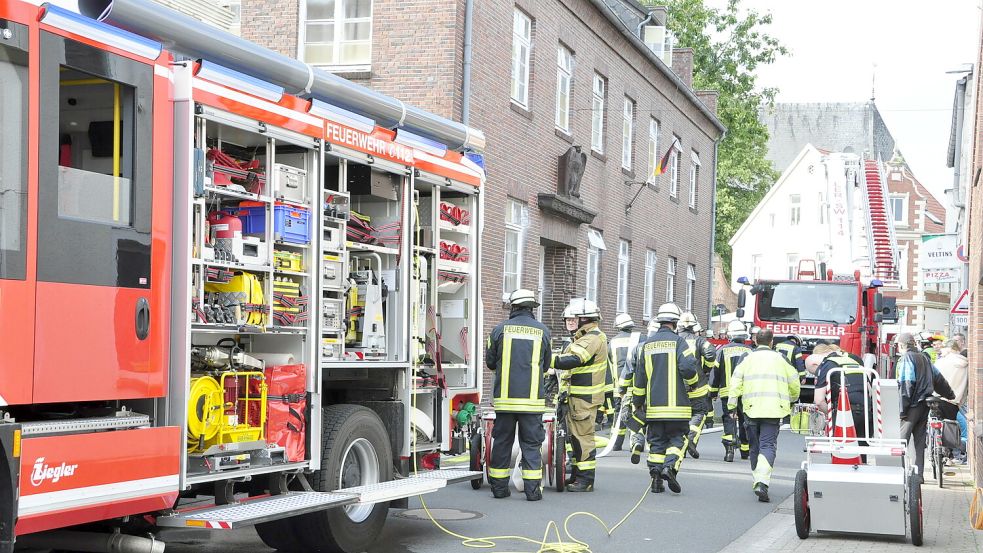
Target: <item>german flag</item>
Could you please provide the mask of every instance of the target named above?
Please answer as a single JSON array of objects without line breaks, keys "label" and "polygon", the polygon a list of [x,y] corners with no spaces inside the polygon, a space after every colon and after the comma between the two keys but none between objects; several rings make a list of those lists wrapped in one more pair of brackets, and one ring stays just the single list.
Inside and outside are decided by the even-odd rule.
[{"label": "german flag", "polygon": [[655,168],[653,176],[658,176],[662,174],[667,170],[672,154],[676,151],[681,151],[681,147],[678,139],[674,139],[668,150],[662,158],[658,165]]}]

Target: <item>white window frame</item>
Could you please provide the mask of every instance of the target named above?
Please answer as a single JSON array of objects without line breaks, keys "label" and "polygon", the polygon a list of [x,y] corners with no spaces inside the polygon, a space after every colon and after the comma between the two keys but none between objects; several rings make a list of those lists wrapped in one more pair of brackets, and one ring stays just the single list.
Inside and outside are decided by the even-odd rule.
[{"label": "white window frame", "polygon": [[[908,226],[908,194],[889,194],[889,208],[891,212],[891,216],[894,226]],[[901,219],[898,218],[894,205],[898,199],[901,203]]]},{"label": "white window frame", "polygon": [[594,73],[593,77],[592,92],[592,127],[591,144],[592,150],[603,155],[604,150],[605,128],[605,111],[607,84],[606,80],[599,73]]},{"label": "white window frame", "polygon": [[629,309],[629,286],[630,264],[630,243],[625,240],[619,240],[619,246],[617,284],[617,290],[616,313],[627,313]]},{"label": "white window frame", "polygon": [[646,182],[651,184],[655,182],[656,178],[655,172],[658,166],[659,160],[658,143],[659,121],[653,117],[649,120],[648,141],[648,154],[649,158],[648,167],[648,174]]},{"label": "white window frame", "polygon": [[[366,17],[346,19],[344,15],[344,2],[340,0],[335,0],[334,11],[334,19],[308,20],[307,15],[307,0],[301,0],[300,5],[301,12],[298,46],[298,59],[306,62],[307,32],[307,24],[329,24],[333,26],[333,55],[334,63],[324,64],[316,64],[312,62],[307,62],[316,67],[320,67],[339,72],[361,72],[370,70],[373,52],[373,28],[374,2],[370,1],[370,14]],[[366,43],[368,47],[368,61],[353,63],[341,63],[341,54],[343,46],[354,43]],[[346,24],[369,23],[369,38],[365,40],[344,40]]]},{"label": "white window frame", "polygon": [[770,224],[771,228],[775,228],[776,222],[776,217],[775,213],[769,213]]},{"label": "white window frame", "polygon": [[634,128],[635,102],[629,96],[624,96],[623,119],[622,154],[622,168],[626,170],[630,171],[632,167],[633,157],[633,140]]},{"label": "white window frame", "polygon": [[689,207],[695,209],[697,205],[698,182],[699,174],[699,170],[701,165],[698,152],[692,151],[691,152],[690,182],[689,185]]},{"label": "white window frame", "polygon": [[677,148],[673,149],[670,159],[670,185],[669,192],[670,198],[678,198],[679,193],[680,175],[680,166],[679,153],[682,146],[679,137],[674,135],[674,143],[679,145]]},{"label": "white window frame", "polygon": [[655,250],[647,249],[646,251],[643,308],[643,318],[645,321],[652,319],[654,311],[655,283],[658,256]]},{"label": "white window frame", "polygon": [[797,277],[800,258],[799,254],[789,253],[786,258],[787,259],[788,277],[789,280],[793,280]]},{"label": "white window frame", "polygon": [[675,301],[675,280],[677,259],[670,255],[668,258],[666,278],[666,291],[665,300],[667,303]]},{"label": "white window frame", "polygon": [[751,256],[752,270],[752,281],[754,282],[758,281],[761,277],[761,266],[762,254],[755,254]]},{"label": "white window frame", "polygon": [[789,213],[789,226],[799,226],[801,222],[801,194],[789,194],[789,204],[790,208]]},{"label": "white window frame", "polygon": [[570,110],[574,64],[574,53],[563,44],[559,44],[557,50],[557,74],[556,103],[555,124],[558,129],[568,134],[570,133],[570,121],[571,117]]},{"label": "white window frame", "polygon": [[687,263],[687,281],[686,304],[686,311],[692,311],[695,292],[696,276],[696,268],[694,264]]},{"label": "white window frame", "polygon": [[[503,270],[503,297],[507,297],[512,291],[521,288],[522,284],[524,246],[526,230],[528,226],[528,205],[511,197],[507,199],[505,218],[505,230]],[[515,255],[515,272],[508,271],[510,255]],[[509,241],[514,236],[516,248],[514,252],[510,250]],[[514,278],[514,284],[509,282]]]},{"label": "white window frame", "polygon": [[601,254],[606,248],[603,238],[600,232],[594,229],[588,229],[588,239],[586,277],[585,298],[597,302],[599,274],[599,269]]},{"label": "white window frame", "polygon": [[528,110],[529,102],[530,62],[532,43],[531,39],[532,27],[532,18],[516,7],[513,14],[513,32],[511,78],[511,101]]}]

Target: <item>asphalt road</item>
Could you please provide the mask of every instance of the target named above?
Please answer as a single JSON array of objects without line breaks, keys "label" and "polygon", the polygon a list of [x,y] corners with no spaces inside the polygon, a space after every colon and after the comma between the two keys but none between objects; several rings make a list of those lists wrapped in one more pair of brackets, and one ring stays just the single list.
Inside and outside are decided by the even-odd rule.
[{"label": "asphalt road", "polygon": [[[737,538],[776,508],[792,491],[794,475],[803,459],[802,438],[786,431],[780,437],[778,459],[771,486],[771,504],[759,503],[751,491],[750,467],[747,462],[724,463],[718,434],[707,434],[701,444],[701,460],[685,459],[679,478],[683,489],[681,495],[648,493],[639,509],[609,538],[598,523],[584,516],[571,519],[569,527],[573,535],[589,544],[594,553],[662,550],[695,553],[715,553]],[[509,499],[494,500],[487,485],[475,492],[467,483],[455,485],[425,497],[427,506],[441,514],[459,515],[458,510],[475,513],[477,518],[441,522],[448,528],[463,535],[478,537],[515,534],[540,540],[550,520],[562,526],[565,518],[575,511],[591,511],[612,525],[628,512],[649,485],[647,471],[641,466],[630,465],[627,452],[618,452],[598,461],[596,489],[593,493],[575,494],[547,490],[542,502],[526,503],[523,494],[514,492]],[[427,519],[405,518],[420,512],[392,510],[378,543],[366,553],[439,553],[465,550],[459,540],[443,533]],[[250,528],[227,533],[192,530],[167,530],[159,536],[168,543],[167,553],[265,553],[269,551]],[[539,547],[528,543],[500,541],[497,546],[486,551],[534,551]],[[419,498],[410,501],[411,510],[420,507]]]}]

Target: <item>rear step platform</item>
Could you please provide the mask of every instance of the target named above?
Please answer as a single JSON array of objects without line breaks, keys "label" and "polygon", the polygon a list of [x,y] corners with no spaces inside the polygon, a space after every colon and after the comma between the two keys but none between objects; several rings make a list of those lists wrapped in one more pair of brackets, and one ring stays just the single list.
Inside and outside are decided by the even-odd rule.
[{"label": "rear step platform", "polygon": [[156,521],[159,527],[197,528],[219,530],[230,530],[275,520],[358,503],[372,503],[395,500],[436,491],[450,484],[468,481],[481,477],[483,472],[460,470],[436,470],[419,473],[412,477],[375,484],[337,490],[332,492],[292,492],[275,496],[265,496],[252,499],[244,499],[241,503],[192,509],[158,517]]}]

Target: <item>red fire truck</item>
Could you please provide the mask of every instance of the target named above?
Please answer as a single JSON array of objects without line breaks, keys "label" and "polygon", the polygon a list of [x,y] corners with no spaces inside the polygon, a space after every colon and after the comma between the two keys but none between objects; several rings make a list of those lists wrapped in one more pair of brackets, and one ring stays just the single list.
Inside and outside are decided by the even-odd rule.
[{"label": "red fire truck", "polygon": [[[774,332],[776,342],[795,336],[799,339],[804,354],[808,355],[818,343],[836,344],[845,351],[860,357],[869,353],[874,355],[880,364],[884,362],[881,331],[881,323],[896,317],[893,298],[884,298],[879,289],[884,285],[875,278],[866,283],[862,282],[859,271],[851,275],[836,275],[822,266],[816,279],[816,271],[799,271],[799,280],[759,280],[752,284],[746,277],[739,278],[738,282],[749,287],[753,298],[751,319],[756,327]],[[747,293],[742,288],[738,295],[738,317],[743,319]],[[812,377],[807,377],[804,401],[811,401]]]},{"label": "red fire truck", "polygon": [[379,535],[391,503],[481,475],[477,472],[438,470],[441,452],[463,453],[479,426],[472,416],[481,390],[479,285],[483,134],[242,40],[147,0],[80,1],[79,12],[9,0],[0,4],[0,329],[0,553],[15,547],[158,552],[164,544],[144,537],[149,530],[171,526],[225,530],[253,524],[267,545],[285,551],[364,551]]}]

